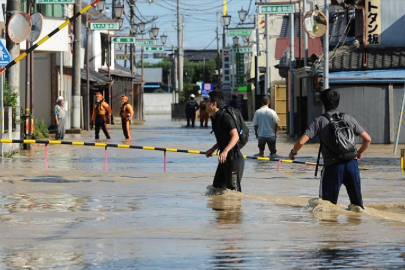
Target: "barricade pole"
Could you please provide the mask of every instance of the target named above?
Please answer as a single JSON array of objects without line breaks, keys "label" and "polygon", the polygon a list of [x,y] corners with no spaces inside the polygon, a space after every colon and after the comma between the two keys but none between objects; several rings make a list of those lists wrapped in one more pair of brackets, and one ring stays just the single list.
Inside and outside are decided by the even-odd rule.
[{"label": "barricade pole", "polygon": [[108,172],[108,163],[107,148],[108,147],[106,144],[105,149],[105,171]]},{"label": "barricade pole", "polygon": [[165,150],[164,152],[164,172],[166,172],[167,157],[167,154]]},{"label": "barricade pole", "polygon": [[48,162],[48,143],[45,143],[45,167],[46,171],[49,171]]}]

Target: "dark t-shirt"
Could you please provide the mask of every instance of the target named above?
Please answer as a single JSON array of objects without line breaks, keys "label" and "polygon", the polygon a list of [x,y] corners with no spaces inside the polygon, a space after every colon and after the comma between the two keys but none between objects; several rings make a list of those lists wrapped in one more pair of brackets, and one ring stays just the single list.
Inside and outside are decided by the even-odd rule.
[{"label": "dark t-shirt", "polygon": [[[325,116],[320,116],[313,121],[308,127],[304,134],[308,136],[311,139],[315,138],[318,135],[325,146],[322,147],[322,154],[324,161],[324,166],[327,166],[336,162],[339,160],[336,155],[327,148],[327,146],[329,143],[329,135],[327,125],[329,124],[329,120]],[[345,113],[344,118],[349,125],[353,130],[355,135],[358,136],[365,131],[357,122],[354,118],[346,114]],[[330,110],[325,113],[332,115],[339,112],[336,110]]]},{"label": "dark t-shirt", "polygon": [[213,115],[212,120],[213,124],[213,128],[218,145],[220,151],[223,151],[229,143],[231,137],[230,133],[232,129],[236,128],[236,124],[231,115],[230,115],[223,110],[219,110]]}]

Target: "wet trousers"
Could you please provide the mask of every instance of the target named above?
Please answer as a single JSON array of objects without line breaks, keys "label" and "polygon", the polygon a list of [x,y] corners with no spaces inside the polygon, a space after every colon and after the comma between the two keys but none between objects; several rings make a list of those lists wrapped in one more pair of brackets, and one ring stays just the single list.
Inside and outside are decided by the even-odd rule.
[{"label": "wet trousers", "polygon": [[131,136],[130,131],[130,121],[125,118],[121,118],[121,121],[123,133],[126,139],[130,139]]},{"label": "wet trousers", "polygon": [[99,139],[99,136],[100,128],[102,129],[107,139],[111,139],[110,135],[107,129],[107,125],[105,122],[105,115],[97,115],[95,121],[95,139]]},{"label": "wet trousers", "polygon": [[276,154],[277,150],[276,149],[276,137],[274,136],[272,137],[258,137],[258,146],[259,150],[263,152],[265,149],[266,144],[267,144],[271,154]]},{"label": "wet trousers", "polygon": [[233,190],[241,191],[241,182],[243,174],[244,168],[244,159],[242,153],[239,151],[229,151],[228,155],[225,163],[219,163],[216,171],[213,183],[213,187],[220,188],[225,188]]},{"label": "wet trousers", "polygon": [[62,140],[64,139],[65,131],[65,125],[66,121],[65,118],[59,118],[58,121],[59,121],[59,125],[57,127],[55,139],[58,140]]},{"label": "wet trousers", "polygon": [[341,161],[331,164],[324,168],[322,172],[322,176],[320,186],[320,192],[319,196],[324,200],[327,200],[334,204],[337,204],[338,198],[339,193],[341,185],[344,184],[348,193],[351,204],[357,205],[363,208],[363,203],[361,190],[360,175],[358,167],[358,163],[356,159],[348,161]]},{"label": "wet trousers", "polygon": [[192,127],[194,127],[195,123],[195,111],[188,111],[186,112],[187,120],[187,127],[191,126],[190,125],[190,121],[191,119]]},{"label": "wet trousers", "polygon": [[209,116],[207,112],[205,111],[207,110],[200,110],[200,125],[202,128],[203,124],[206,128],[208,126],[208,122]]}]

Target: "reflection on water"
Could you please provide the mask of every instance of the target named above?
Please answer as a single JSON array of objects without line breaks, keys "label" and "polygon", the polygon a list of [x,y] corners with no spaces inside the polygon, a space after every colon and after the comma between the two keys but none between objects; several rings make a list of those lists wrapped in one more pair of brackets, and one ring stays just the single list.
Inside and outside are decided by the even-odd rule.
[{"label": "reflection on water", "polygon": [[[318,199],[319,179],[314,177],[314,168],[301,165],[283,164],[278,172],[276,162],[247,161],[243,181],[244,193],[226,191],[220,196],[204,196],[204,187],[212,181],[217,164],[217,158],[208,159],[201,155],[191,155],[180,153],[167,153],[168,173],[163,173],[163,152],[127,149],[108,149],[109,173],[104,172],[104,148],[52,145],[48,147],[50,173],[46,173],[44,167],[44,147],[34,145],[31,150],[0,161],[0,269],[174,269],[391,269],[405,269],[405,199],[404,173],[398,171],[398,159],[393,157],[391,146],[374,146],[360,165],[371,169],[361,172],[365,210],[361,211],[348,207],[350,202],[343,188],[336,206]],[[212,146],[214,139],[209,130],[181,128],[181,122],[168,123],[166,119],[157,119],[134,128],[131,144],[186,149],[206,150]],[[300,156],[300,160],[313,161],[318,147],[309,144]],[[291,148],[288,137],[280,137],[277,146],[280,155],[287,155]],[[79,135],[68,135],[68,140],[93,141],[94,132],[85,132]],[[108,143],[122,143],[122,131],[118,128],[110,128],[113,139]],[[257,153],[257,144],[252,142],[243,149],[245,155]]]}]

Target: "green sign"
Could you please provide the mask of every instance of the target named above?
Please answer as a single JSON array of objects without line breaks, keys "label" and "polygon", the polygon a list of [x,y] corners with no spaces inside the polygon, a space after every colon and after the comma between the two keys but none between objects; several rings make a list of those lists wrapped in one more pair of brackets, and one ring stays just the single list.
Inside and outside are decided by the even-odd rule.
[{"label": "green sign", "polygon": [[229,29],[228,31],[228,35],[231,36],[248,36],[252,35],[252,29]]},{"label": "green sign", "polygon": [[135,43],[135,37],[113,37],[112,40],[113,43]]},{"label": "green sign", "polygon": [[244,85],[245,81],[244,66],[244,54],[240,53],[236,53],[236,84],[239,85]]},{"label": "green sign", "polygon": [[293,13],[295,12],[295,8],[294,4],[286,4],[284,5],[260,5],[259,8],[259,14],[276,14]]},{"label": "green sign", "polygon": [[236,53],[252,53],[252,48],[250,47],[239,47],[236,49]]},{"label": "green sign", "polygon": [[120,23],[90,23],[90,29],[93,30],[118,30],[120,29],[119,24]]},{"label": "green sign", "polygon": [[148,46],[153,45],[151,46],[157,45],[157,41],[155,40],[136,40],[135,43],[136,46]]},{"label": "green sign", "polygon": [[152,47],[145,47],[145,51],[161,52],[165,51],[164,50],[164,47],[162,46],[156,46]]},{"label": "green sign", "polygon": [[75,4],[75,0],[36,0],[36,3],[39,4]]}]

